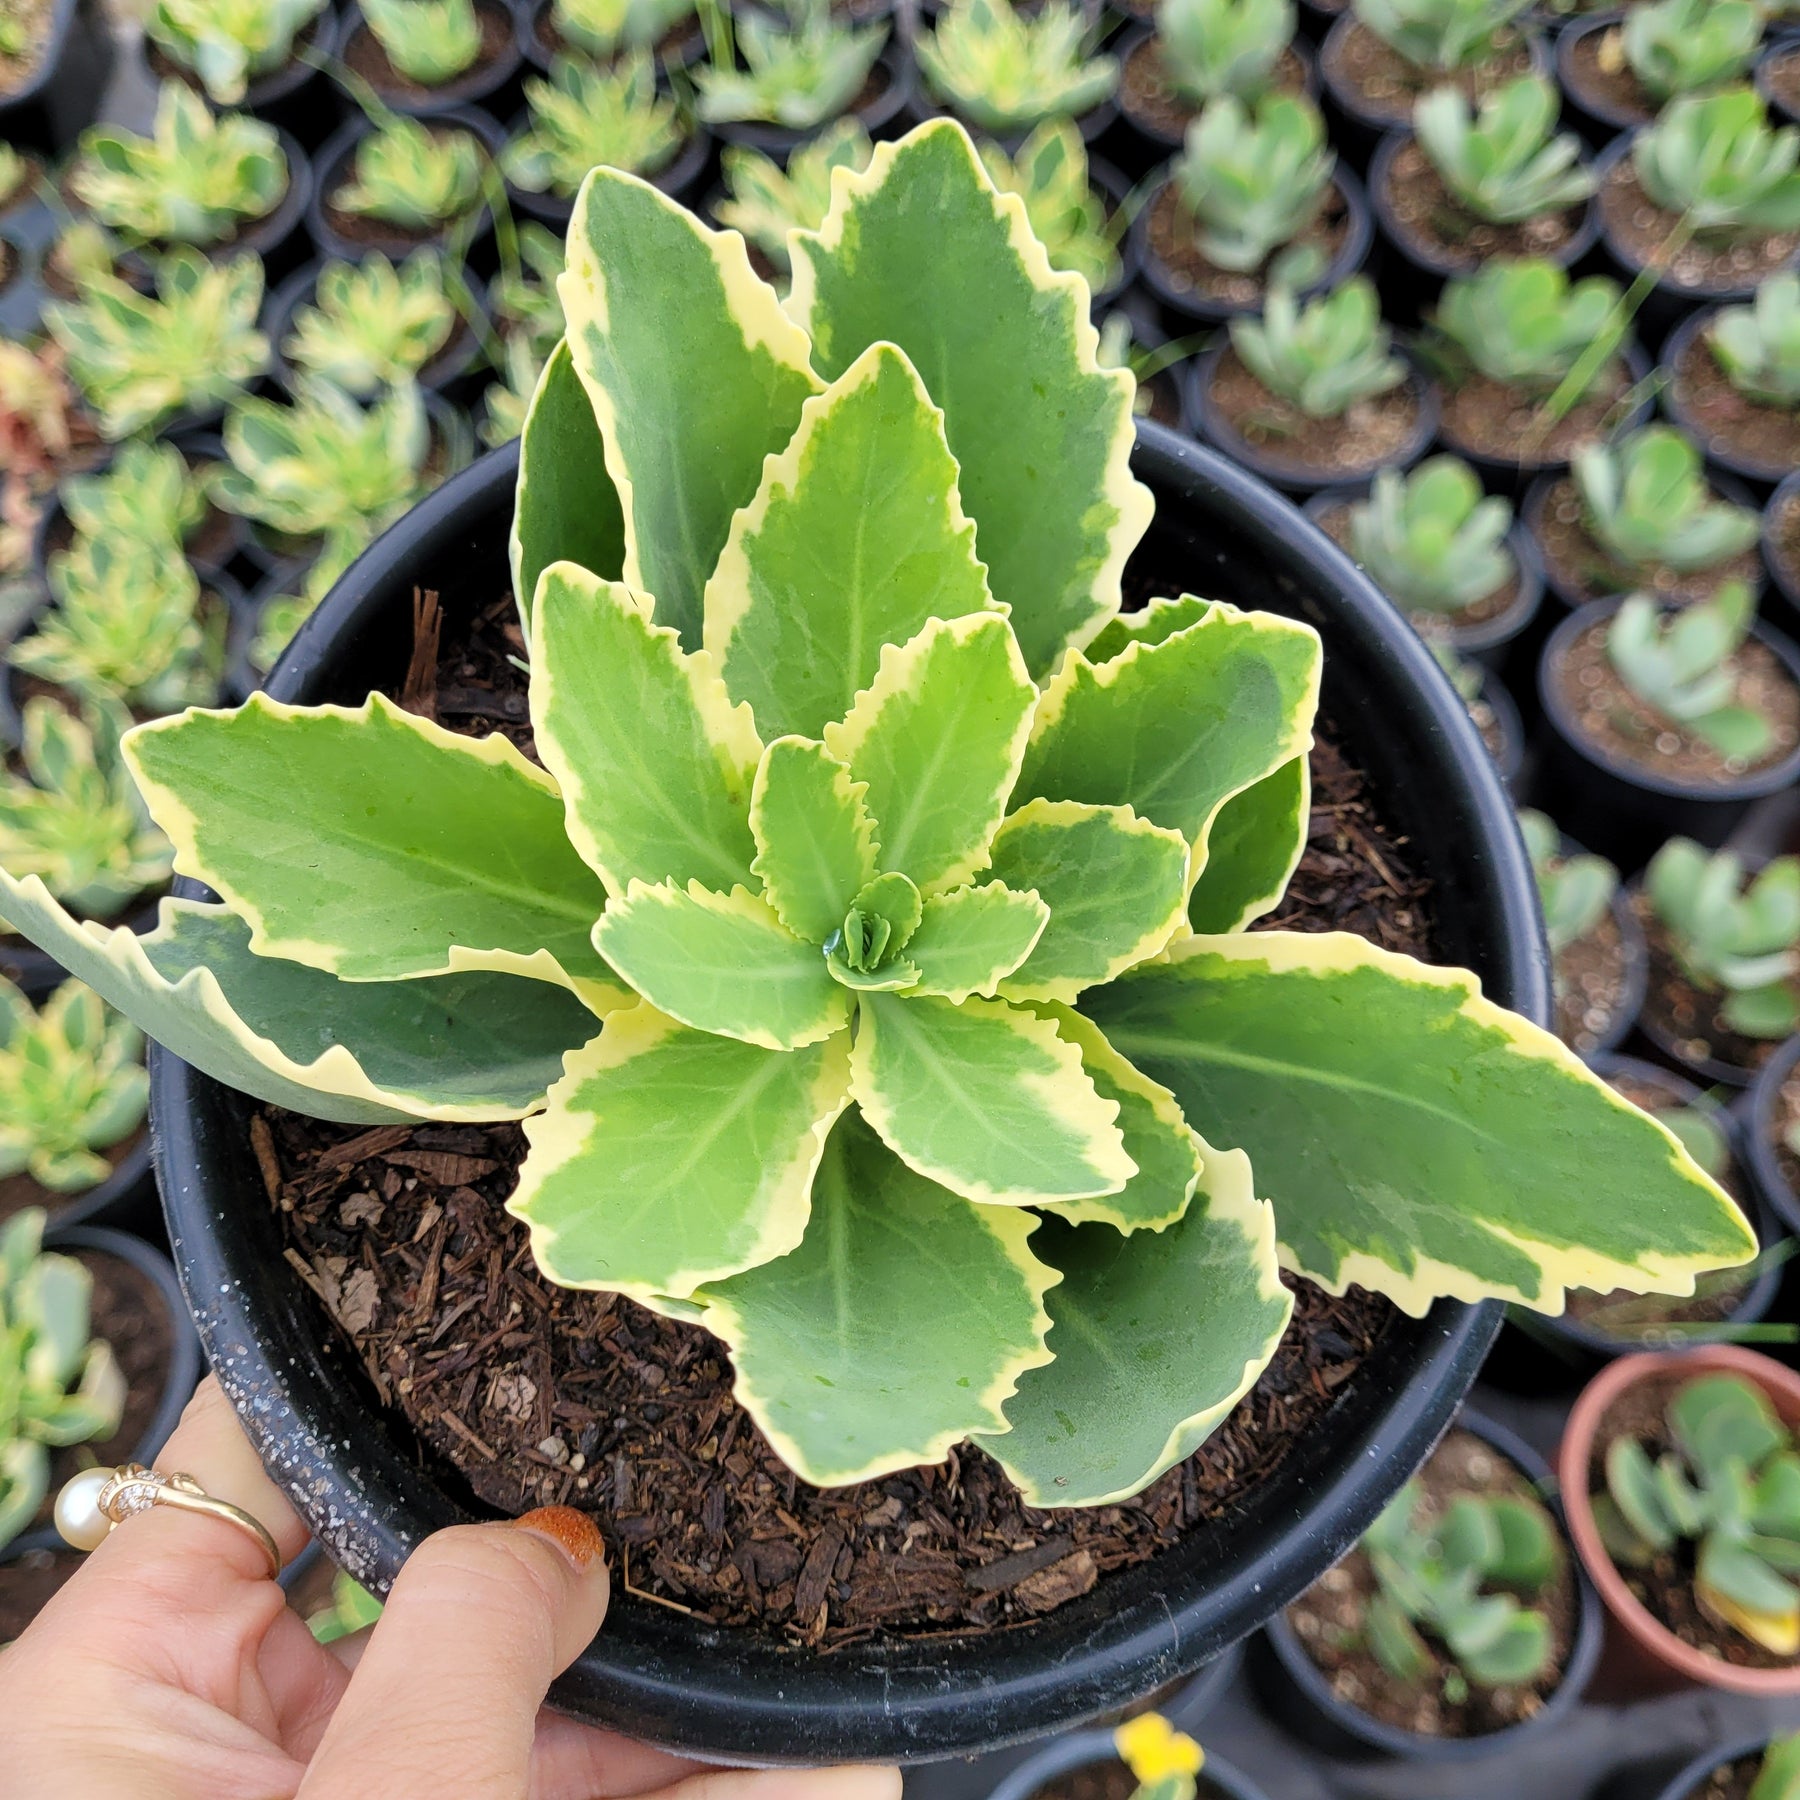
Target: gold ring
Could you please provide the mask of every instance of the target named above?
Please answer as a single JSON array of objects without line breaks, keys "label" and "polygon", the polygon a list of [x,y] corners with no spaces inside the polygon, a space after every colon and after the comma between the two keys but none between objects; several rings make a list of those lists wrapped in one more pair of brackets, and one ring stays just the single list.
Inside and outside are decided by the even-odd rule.
[{"label": "gold ring", "polygon": [[59,1534],[74,1548],[86,1551],[96,1548],[123,1520],[156,1506],[167,1506],[228,1522],[252,1536],[267,1557],[271,1579],[280,1575],[283,1562],[275,1539],[263,1523],[241,1507],[207,1494],[191,1474],[166,1474],[132,1462],[118,1467],[91,1469],[70,1479],[59,1493],[53,1514]]}]

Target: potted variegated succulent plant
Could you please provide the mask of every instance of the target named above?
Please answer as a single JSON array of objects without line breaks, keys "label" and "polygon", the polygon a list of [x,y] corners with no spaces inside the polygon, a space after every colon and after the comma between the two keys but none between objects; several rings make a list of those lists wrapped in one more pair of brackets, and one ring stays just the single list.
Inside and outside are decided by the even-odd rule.
[{"label": "potted variegated succulent plant", "polygon": [[1625,14],[1580,22],[1557,38],[1556,71],[1573,113],[1597,144],[1649,123],[1673,98],[1746,82],[1761,46],[1769,9],[1752,0],[1654,0]]},{"label": "potted variegated succulent plant", "polygon": [[[578,196],[559,287],[567,327],[524,421],[511,544],[500,567],[510,455],[441,490],[357,567],[306,625],[271,684],[238,711],[190,711],[127,740],[140,789],[197,888],[168,903],[152,937],[83,930],[36,881],[0,875],[0,907],[164,1046],[152,1074],[164,1179],[202,1328],[278,1477],[362,1579],[389,1582],[406,1546],[456,1506],[446,1463],[501,1507],[553,1492],[626,1526],[624,1596],[561,1701],[667,1744],[812,1760],[974,1749],[1122,1702],[1200,1661],[1320,1572],[1362,1530],[1428,1447],[1472,1373],[1493,1295],[1555,1310],[1573,1280],[1684,1291],[1700,1271],[1749,1257],[1753,1234],[1671,1134],[1617,1098],[1549,1034],[1439,969],[1349,932],[1249,931],[1288,895],[1309,808],[1323,644],[1313,625],[1183,592],[1182,572],[1248,596],[1285,570],[1331,634],[1360,751],[1402,808],[1410,760],[1445,824],[1435,866],[1471,897],[1446,899],[1435,941],[1481,958],[1502,990],[1542,1007],[1541,943],[1498,895],[1530,880],[1496,783],[1423,648],[1295,512],[1217,459],[1152,433],[1137,465],[1130,374],[1099,364],[1080,279],[1052,266],[964,131],[943,121],[836,175],[821,227],[791,241],[786,307],[753,273],[742,238],[710,231],[651,185],[597,170]],[[1157,1481],[1190,1526],[1231,1478],[1203,1449],[1213,1430],[1268,1432],[1236,1405],[1319,1321],[1362,1319],[1353,1368],[1239,1528],[1155,1531]],[[443,1310],[483,1309],[467,1418],[446,1384],[402,1378]],[[924,1517],[926,1494],[1007,1517],[1028,1550],[961,1549]],[[391,1245],[353,1276],[306,1235],[326,1216]],[[905,1564],[947,1570],[887,1606]]]},{"label": "potted variegated succulent plant", "polygon": [[335,125],[336,108],[327,101],[322,64],[337,56],[341,26],[335,9],[321,0],[157,0],[145,22],[144,53],[153,78],[178,80],[202,93],[215,108],[234,107],[286,129],[310,151]]},{"label": "potted variegated succulent plant", "polygon": [[[526,59],[539,70],[547,71],[557,56],[573,52],[604,64],[629,51],[652,51],[662,67],[685,67],[705,53],[705,41],[694,0],[531,0],[524,10],[520,40]],[[856,12],[881,11],[881,7],[851,9]]]},{"label": "potted variegated succulent plant", "polygon": [[395,112],[416,117],[437,117],[501,93],[514,81],[521,59],[512,9],[502,0],[367,0],[346,10],[341,55],[348,70],[368,84],[384,106]]}]

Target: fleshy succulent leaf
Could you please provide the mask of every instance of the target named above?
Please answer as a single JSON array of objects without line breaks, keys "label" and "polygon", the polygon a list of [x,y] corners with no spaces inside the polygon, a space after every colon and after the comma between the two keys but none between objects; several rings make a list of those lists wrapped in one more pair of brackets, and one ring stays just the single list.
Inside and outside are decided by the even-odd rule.
[{"label": "fleshy succulent leaf", "polygon": [[979,886],[954,888],[924,903],[918,929],[905,945],[906,959],[918,970],[917,991],[959,1003],[974,994],[991,999],[999,982],[1026,961],[1041,938],[1051,913],[1044,899],[1030,892],[1016,892],[996,880]]},{"label": "fleshy succulent leaf", "polygon": [[812,740],[791,736],[776,739],[766,747],[752,790],[750,824],[758,850],[752,867],[782,923],[799,938],[821,945],[841,926],[845,913],[877,872],[874,829],[863,801],[865,790],[843,765]]},{"label": "fleshy succulent leaf", "polygon": [[1311,785],[1309,758],[1301,754],[1228,800],[1215,817],[1207,837],[1207,861],[1188,899],[1188,917],[1193,932],[1217,934],[1240,932],[1279,904],[1305,850],[1310,825]]}]

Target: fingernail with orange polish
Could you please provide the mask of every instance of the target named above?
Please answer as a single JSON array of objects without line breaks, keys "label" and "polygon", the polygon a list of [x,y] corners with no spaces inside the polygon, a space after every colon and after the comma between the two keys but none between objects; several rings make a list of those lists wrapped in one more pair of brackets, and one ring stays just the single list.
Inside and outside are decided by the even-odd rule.
[{"label": "fingernail with orange polish", "polygon": [[604,1551],[603,1539],[597,1526],[589,1516],[571,1507],[563,1506],[547,1506],[530,1511],[511,1522],[518,1528],[529,1530],[551,1540],[566,1554],[577,1569],[585,1572]]}]

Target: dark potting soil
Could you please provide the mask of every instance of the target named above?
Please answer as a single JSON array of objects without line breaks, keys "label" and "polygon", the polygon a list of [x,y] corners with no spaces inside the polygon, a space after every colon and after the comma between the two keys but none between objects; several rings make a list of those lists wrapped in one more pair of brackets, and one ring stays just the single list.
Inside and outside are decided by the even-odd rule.
[{"label": "dark potting soil", "polygon": [[1212,372],[1210,398],[1238,433],[1272,469],[1309,477],[1349,476],[1391,463],[1411,444],[1419,425],[1420,399],[1417,387],[1407,380],[1383,393],[1358,400],[1336,417],[1316,418],[1266,389],[1228,344]]},{"label": "dark potting soil", "polygon": [[1791,116],[1800,116],[1800,47],[1790,47],[1771,57],[1763,66],[1763,80],[1782,108]]},{"label": "dark potting soil", "polygon": [[0,1565],[0,1649],[18,1637],[62,1586],[79,1570],[85,1560],[85,1554],[71,1550],[33,1550]]},{"label": "dark potting soil", "polygon": [[1625,53],[1622,30],[1616,25],[1586,33],[1572,44],[1569,57],[1568,82],[1577,99],[1597,101],[1634,124],[1648,123],[1659,109],[1638,80]]},{"label": "dark potting soil", "polygon": [[23,31],[25,49],[18,55],[0,54],[0,100],[25,86],[35,74],[47,48],[55,0],[14,0],[8,10],[9,19]]},{"label": "dark potting soil", "polygon": [[1393,127],[1409,127],[1416,99],[1434,87],[1454,85],[1472,98],[1479,98],[1531,68],[1529,44],[1518,31],[1507,27],[1497,36],[1493,53],[1475,65],[1453,71],[1420,68],[1409,62],[1372,31],[1359,22],[1329,38],[1323,52],[1324,70],[1336,86],[1354,95],[1362,111]]},{"label": "dark potting soil", "polygon": [[1735,680],[1730,703],[1760,715],[1774,730],[1770,748],[1755,761],[1727,758],[1702,738],[1646,703],[1626,686],[1606,654],[1610,619],[1595,623],[1574,637],[1550,672],[1557,692],[1584,739],[1610,759],[1693,786],[1724,785],[1784,760],[1800,742],[1800,691],[1779,656],[1754,638],[1743,644],[1723,665]]},{"label": "dark potting soil", "polygon": [[1598,201],[1608,238],[1630,265],[1640,269],[1654,265],[1664,283],[1698,294],[1752,288],[1765,276],[1785,268],[1800,250],[1800,232],[1767,233],[1736,242],[1722,242],[1710,234],[1694,237],[1673,253],[1667,248],[1681,216],[1656,206],[1642,190],[1630,155],[1625,155],[1608,172],[1599,189]]},{"label": "dark potting soil", "polygon": [[1580,603],[1635,592],[1648,592],[1666,605],[1683,605],[1712,598],[1729,580],[1745,581],[1754,591],[1761,586],[1761,565],[1755,545],[1711,568],[1682,574],[1665,565],[1629,566],[1615,561],[1589,533],[1583,519],[1579,493],[1572,478],[1564,477],[1552,483],[1539,500],[1527,508],[1526,522],[1558,583]]},{"label": "dark potting soil", "polygon": [[[1127,117],[1169,137],[1182,137],[1200,109],[1182,96],[1171,79],[1160,39],[1154,34],[1140,42],[1126,58],[1121,71],[1119,101]],[[1297,94],[1305,93],[1305,65],[1291,45],[1284,50],[1271,75],[1270,90]]]},{"label": "dark potting soil", "polygon": [[[1634,1596],[1673,1635],[1692,1648],[1737,1667],[1753,1669],[1793,1668],[1796,1659],[1773,1654],[1705,1611],[1693,1590],[1695,1542],[1681,1539],[1669,1552],[1659,1555],[1644,1569],[1614,1566]],[[1686,1379],[1678,1373],[1639,1380],[1624,1391],[1602,1417],[1595,1434],[1588,1475],[1590,1494],[1605,1493],[1605,1455],[1613,1442],[1628,1435],[1641,1442],[1653,1461],[1674,1448],[1663,1417],[1668,1401]]]},{"label": "dark potting soil", "polygon": [[[397,1409],[430,1447],[456,1466],[481,1500],[507,1514],[552,1501],[594,1509],[627,1591],[722,1623],[751,1625],[826,1650],[888,1632],[925,1633],[1002,1627],[1048,1611],[1226,1513],[1322,1419],[1395,1315],[1388,1302],[1358,1289],[1339,1299],[1296,1281],[1296,1318],[1255,1389],[1198,1453],[1127,1503],[1072,1513],[1032,1510],[988,1457],[964,1447],[941,1464],[838,1490],[810,1489],[781,1464],[731,1397],[727,1354],[703,1329],[659,1317],[615,1296],[556,1288],[536,1271],[525,1228],[502,1210],[525,1149],[517,1125],[343,1128],[264,1107],[252,1124],[253,1145],[288,1241],[286,1256],[348,1341],[380,1406]],[[1374,811],[1362,776],[1336,748],[1326,721],[1315,753],[1310,845],[1272,926],[1358,931],[1387,947],[1421,954],[1430,948],[1426,885]],[[432,601],[420,605],[417,654],[399,698],[455,730],[502,733],[529,753],[532,746],[512,603],[501,599],[440,656]]]},{"label": "dark potting soil", "polygon": [[1708,331],[1701,330],[1688,339],[1672,371],[1672,396],[1686,425],[1699,437],[1708,453],[1719,458],[1734,457],[1761,466],[1782,469],[1800,467],[1800,410],[1751,399],[1733,386],[1711,348]]},{"label": "dark potting soil", "polygon": [[1585,203],[1508,225],[1483,220],[1467,210],[1454,195],[1416,140],[1404,141],[1386,168],[1381,195],[1392,220],[1414,248],[1436,260],[1473,271],[1494,257],[1557,256],[1581,231],[1586,212]]},{"label": "dark potting soil", "polygon": [[[1514,572],[1500,587],[1460,610],[1450,613],[1416,611],[1408,614],[1416,630],[1426,636],[1474,627],[1506,614],[1519,600],[1522,580],[1516,566]],[[1348,503],[1322,509],[1314,521],[1347,553],[1354,555],[1351,528],[1351,508]]]},{"label": "dark potting soil", "polygon": [[1535,395],[1472,372],[1453,386],[1445,382],[1439,435],[1449,448],[1499,461],[1566,462],[1577,448],[1605,438],[1631,404],[1633,381],[1622,360],[1603,372],[1593,391],[1553,422],[1544,414],[1550,395]]},{"label": "dark potting soil", "polygon": [[[1421,1735],[1451,1738],[1478,1737],[1533,1718],[1560,1683],[1571,1649],[1578,1616],[1578,1590],[1572,1555],[1558,1534],[1562,1552],[1556,1574],[1540,1595],[1519,1598],[1544,1614],[1552,1630],[1553,1650],[1549,1670],[1533,1684],[1488,1688],[1468,1684],[1467,1696],[1459,1701],[1444,1689],[1456,1665],[1427,1634],[1434,1661],[1433,1673],[1418,1686],[1395,1679],[1366,1647],[1366,1608],[1378,1589],[1368,1559],[1359,1548],[1349,1555],[1287,1609],[1287,1617],[1305,1652],[1326,1677],[1336,1697],[1380,1722]],[[1529,1479],[1502,1455],[1467,1431],[1453,1431],[1439,1447],[1417,1477],[1432,1515],[1440,1518],[1457,1495],[1539,1497]]]},{"label": "dark potting soil", "polygon": [[1632,895],[1632,903],[1645,932],[1649,949],[1649,981],[1642,1017],[1680,1045],[1685,1056],[1694,1063],[1712,1060],[1751,1073],[1759,1070],[1779,1046],[1779,1040],[1758,1039],[1737,1034],[1718,1016],[1725,994],[1700,988],[1687,977],[1676,960],[1668,934],[1641,891]]},{"label": "dark potting soil", "polygon": [[[1148,244],[1171,288],[1202,301],[1248,309],[1259,307],[1265,290],[1267,265],[1252,271],[1225,270],[1212,262],[1198,248],[1195,222],[1172,181],[1158,188],[1149,202]],[[1328,265],[1342,249],[1349,231],[1348,211],[1340,193],[1332,187],[1318,216],[1292,243],[1315,249]],[[1290,246],[1280,246],[1274,255],[1285,255]]]},{"label": "dark potting soil", "polygon": [[[22,1171],[0,1179],[0,1224],[29,1207],[42,1207],[53,1217],[61,1209],[82,1198],[89,1189],[72,1192],[53,1191],[42,1186],[27,1172]],[[143,1140],[148,1127],[142,1125],[124,1140],[97,1152],[108,1162],[112,1171],[116,1171]]]},{"label": "dark potting soil", "polygon": [[513,43],[514,21],[505,7],[489,0],[478,0],[477,11],[482,40],[474,63],[450,80],[436,85],[418,83],[395,68],[381,44],[366,23],[360,24],[342,48],[342,61],[380,94],[395,95],[410,101],[430,99],[454,102],[479,91],[492,65],[505,55]]},{"label": "dark potting soil", "polygon": [[[1029,1800],[1130,1800],[1138,1787],[1135,1777],[1122,1761],[1095,1763],[1073,1771],[1035,1789]],[[1228,1800],[1222,1791],[1202,1774],[1197,1781],[1196,1800]]]},{"label": "dark potting soil", "polygon": [[1623,936],[1609,907],[1592,930],[1557,950],[1554,963],[1557,1034],[1567,1046],[1584,1055],[1594,1050],[1609,1033],[1628,995],[1628,965]]}]

